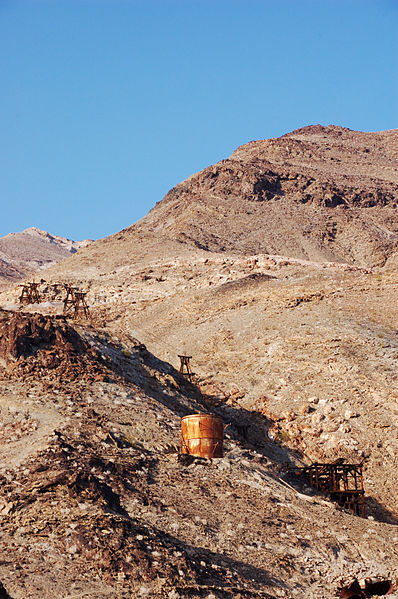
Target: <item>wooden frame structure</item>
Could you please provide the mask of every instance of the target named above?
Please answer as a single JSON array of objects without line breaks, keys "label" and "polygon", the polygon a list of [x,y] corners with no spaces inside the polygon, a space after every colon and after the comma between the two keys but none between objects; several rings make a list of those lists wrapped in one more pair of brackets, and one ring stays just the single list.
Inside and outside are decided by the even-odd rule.
[{"label": "wooden frame structure", "polygon": [[75,319],[82,315],[88,319],[90,319],[90,315],[88,306],[86,302],[85,297],[88,293],[80,291],[76,288],[66,284],[65,286],[66,292],[66,296],[64,300],[64,306],[63,311],[64,315],[68,316],[68,315]]},{"label": "wooden frame structure", "polygon": [[362,464],[346,464],[337,462],[332,464],[322,463],[314,463],[306,467],[291,469],[295,474],[306,477],[310,485],[319,491],[328,493],[331,499],[337,503],[342,507],[351,511],[360,517],[365,517],[365,495],[363,481],[363,468]]},{"label": "wooden frame structure", "polygon": [[[87,293],[81,291],[76,287],[74,287],[69,284],[63,284],[57,283],[51,285],[54,292],[57,293],[60,286],[64,287],[66,291],[66,295],[63,301],[63,314],[76,319],[82,315],[90,321],[91,317],[86,300]],[[40,283],[32,282],[21,284],[22,290],[19,299],[19,303],[22,305],[37,304],[42,301],[39,290],[38,290]]]},{"label": "wooden frame structure", "polygon": [[63,307],[63,314],[65,315],[72,314],[74,310],[75,302],[75,291],[77,291],[77,288],[75,288],[67,284],[64,285],[66,292],[66,296],[63,301],[64,306]]},{"label": "wooden frame structure", "polygon": [[35,282],[32,282],[21,285],[22,289],[19,299],[20,304],[25,305],[40,303],[40,295],[38,290],[39,284]]},{"label": "wooden frame structure", "polygon": [[190,382],[192,382],[192,378],[194,374],[192,371],[190,364],[190,359],[191,361],[192,356],[182,355],[177,355],[180,359],[180,367],[179,372],[188,378]]}]

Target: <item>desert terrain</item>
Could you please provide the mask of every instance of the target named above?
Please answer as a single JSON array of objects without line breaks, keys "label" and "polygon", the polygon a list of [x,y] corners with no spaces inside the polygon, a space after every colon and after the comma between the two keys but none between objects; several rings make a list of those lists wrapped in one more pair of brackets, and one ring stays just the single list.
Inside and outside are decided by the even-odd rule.
[{"label": "desert terrain", "polygon": [[[19,306],[20,288],[10,285],[1,293],[0,346],[1,506],[0,578],[6,599],[131,597],[180,598],[296,597],[322,599],[341,596],[343,587],[369,576],[398,585],[398,496],[395,489],[398,443],[398,305],[397,130],[366,133],[316,125],[274,139],[251,142],[237,149],[230,157],[179,184],[141,221],[84,248],[44,272],[40,304]],[[318,493],[289,469],[314,463],[339,461],[363,465],[366,506],[365,519],[337,506],[326,493]],[[179,455],[181,416],[201,412],[221,415],[225,426],[225,457],[211,460]],[[65,282],[86,292],[91,319],[66,319],[62,315]],[[178,372],[179,354],[192,355],[193,383]],[[381,586],[371,595],[362,590],[345,597],[378,596]]]},{"label": "desert terrain", "polygon": [[80,248],[89,244],[93,240],[74,241],[55,235],[50,234],[34,226],[17,233],[10,233],[0,238],[0,289],[25,278],[36,274],[74,253]]}]

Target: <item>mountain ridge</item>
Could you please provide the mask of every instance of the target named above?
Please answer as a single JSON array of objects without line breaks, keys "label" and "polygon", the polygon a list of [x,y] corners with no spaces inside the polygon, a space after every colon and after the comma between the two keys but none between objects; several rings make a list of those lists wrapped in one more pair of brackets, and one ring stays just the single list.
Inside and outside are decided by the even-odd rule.
[{"label": "mountain ridge", "polygon": [[76,253],[80,248],[85,247],[90,244],[93,240],[75,241],[56,235],[53,235],[34,226],[17,233],[10,233],[0,238],[0,258],[1,262],[0,271],[0,285],[7,285],[22,279],[46,268],[66,258],[71,254]]},{"label": "mountain ridge", "polygon": [[[346,262],[365,267],[382,266],[398,250],[398,222],[397,215],[398,181],[396,156],[398,158],[398,130],[375,133],[361,133],[337,127],[310,126],[274,139],[249,142],[236,149],[230,157],[206,168],[178,184],[140,221],[130,226],[126,231],[159,234],[211,251],[226,251],[247,254],[276,254],[309,260]],[[384,140],[388,140],[388,153],[384,149]]]}]

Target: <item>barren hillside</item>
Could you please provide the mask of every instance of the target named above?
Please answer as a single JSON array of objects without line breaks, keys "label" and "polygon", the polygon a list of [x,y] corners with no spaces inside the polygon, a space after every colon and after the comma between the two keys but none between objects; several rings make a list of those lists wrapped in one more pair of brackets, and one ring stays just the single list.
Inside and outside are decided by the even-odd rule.
[{"label": "barren hillside", "polygon": [[[0,578],[11,599],[103,597],[241,599],[248,597],[331,599],[383,595],[398,578],[398,497],[395,486],[398,449],[398,302],[396,172],[397,132],[361,133],[340,128],[315,126],[279,138],[245,144],[229,158],[176,186],[142,221],[92,245],[47,270],[40,290],[42,303],[19,311],[17,288],[1,293],[0,341],[0,385],[2,478],[2,532]],[[366,520],[344,510],[291,474],[287,467],[315,462],[339,463],[343,461],[363,465],[366,504]],[[211,460],[179,458],[180,417],[197,411],[220,414],[226,426],[225,458]],[[61,316],[64,296],[63,281],[86,291],[92,320],[74,324]],[[192,386],[178,372],[178,353],[191,355],[195,378]],[[356,577],[362,581],[356,592],[339,593]],[[364,584],[363,577],[380,577],[378,582]]]},{"label": "barren hillside", "polygon": [[[199,393],[170,365],[156,358],[138,341],[125,335],[123,339],[87,325],[73,327],[61,317],[0,313],[0,412],[1,418],[0,515],[2,534],[0,545],[0,591],[5,599],[80,598],[229,599],[291,597],[321,599],[335,597],[355,579],[374,578],[377,590],[390,588],[397,578],[396,521],[370,502],[367,508],[371,521],[350,514],[290,476],[284,465],[302,463],[302,457],[273,438],[274,422],[263,415],[245,411],[232,398]],[[225,458],[210,460],[178,456],[180,419],[184,414],[210,411],[221,416],[225,424]],[[242,423],[248,425],[248,438],[242,434]]]},{"label": "barren hillside", "polygon": [[249,254],[268,253],[320,261],[338,260],[364,266],[382,265],[398,248],[397,197],[398,173],[398,130],[376,133],[361,133],[338,127],[306,127],[277,139],[252,142],[240,147],[229,158],[209,167],[176,186],[166,196],[134,229],[166,235],[208,250]]}]

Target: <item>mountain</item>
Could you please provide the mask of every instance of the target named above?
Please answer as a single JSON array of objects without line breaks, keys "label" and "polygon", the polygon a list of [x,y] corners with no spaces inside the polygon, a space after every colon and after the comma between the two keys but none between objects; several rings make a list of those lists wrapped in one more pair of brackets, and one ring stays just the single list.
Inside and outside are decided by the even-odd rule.
[{"label": "mountain", "polygon": [[323,127],[318,125],[303,128],[276,139],[254,141],[240,147],[227,159],[207,168],[174,187],[165,197],[135,228],[173,238],[207,250],[239,253],[247,255],[265,253],[319,261],[341,261],[363,266],[382,265],[398,248],[397,200],[398,196],[398,130],[375,133],[363,133],[336,126]]},{"label": "mountain", "polygon": [[[0,510],[2,529],[0,580],[11,599],[62,596],[174,599],[319,598],[381,596],[398,580],[397,555],[398,498],[395,487],[398,446],[398,304],[395,297],[398,285],[396,184],[394,166],[397,132],[361,133],[339,128],[314,126],[271,140],[253,142],[238,149],[231,157],[176,186],[144,219],[116,234],[93,243],[46,270],[41,305],[17,307],[19,288],[10,288],[0,294],[0,333]],[[316,492],[288,469],[313,462],[362,465],[366,502],[365,520],[331,502],[329,493]],[[218,414],[225,423],[225,457],[211,461],[178,456],[181,416],[201,412]],[[65,292],[60,282],[69,282],[86,292],[92,319],[74,322],[61,316]],[[180,375],[178,354],[192,355],[193,385]],[[334,239],[324,234],[326,222],[337,222]]]},{"label": "mountain", "polygon": [[[144,219],[116,234],[96,242],[45,272],[48,282],[70,281],[88,292],[87,298],[95,320],[121,339],[128,334],[144,343],[154,355],[178,367],[178,354],[192,354],[200,386],[222,396],[235,393],[242,409],[269,414],[277,419],[280,433],[310,459],[326,460],[344,455],[353,461],[370,454],[368,466],[369,481],[381,477],[386,482],[372,491],[376,500],[398,515],[398,501],[391,486],[395,450],[380,463],[378,441],[384,434],[373,427],[376,412],[384,424],[395,410],[398,308],[394,298],[397,281],[396,234],[398,220],[393,162],[397,132],[360,133],[337,127],[314,126],[274,140],[254,142],[241,147],[227,160],[207,169],[176,186]],[[295,189],[303,176],[316,180],[304,199],[288,190],[291,182]],[[341,201],[325,201],[325,195],[314,193],[327,179],[329,188],[339,189]],[[330,404],[330,413],[312,419],[300,409],[318,410],[312,400]],[[326,218],[341,223],[334,242],[321,232]],[[303,259],[302,215],[312,232],[307,245],[308,257]],[[342,261],[342,249],[336,256],[336,244],[343,248],[343,237],[356,260]],[[270,175],[264,176],[266,162],[276,177],[275,194],[268,197]],[[267,184],[257,195],[253,192],[259,167]],[[388,221],[381,234],[372,236],[368,230]],[[345,414],[351,412],[362,416],[346,423]],[[273,238],[276,245],[265,249],[263,240]],[[15,304],[16,294],[10,291],[6,300]],[[50,300],[62,301],[62,292]],[[279,218],[267,220],[271,212]],[[240,190],[228,195],[226,189]]]},{"label": "mountain", "polygon": [[86,246],[91,243],[91,239],[77,242],[58,236],[52,235],[35,227],[34,226],[17,233],[12,233],[0,238],[0,285],[8,284],[31,275],[36,272],[44,269],[64,259],[74,253],[79,249]]}]

